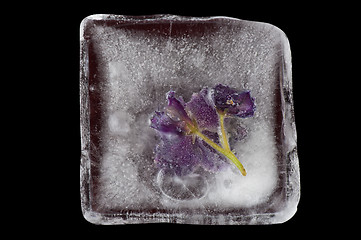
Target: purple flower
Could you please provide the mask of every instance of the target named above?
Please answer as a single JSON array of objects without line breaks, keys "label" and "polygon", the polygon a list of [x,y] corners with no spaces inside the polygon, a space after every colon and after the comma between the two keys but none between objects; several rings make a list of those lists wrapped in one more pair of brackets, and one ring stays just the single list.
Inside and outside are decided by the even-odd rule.
[{"label": "purple flower", "polygon": [[[156,111],[151,120],[150,126],[158,131],[160,135],[160,141],[157,146],[155,152],[155,162],[158,167],[181,176],[192,172],[200,166],[209,171],[216,171],[227,164],[219,153],[202,141],[189,134],[190,128],[197,128],[194,124],[189,115],[194,119],[199,119],[202,127],[216,127],[218,124],[218,116],[215,109],[207,104],[203,98],[203,94],[197,95],[193,95],[192,99],[187,105],[188,114],[184,107],[185,103],[180,99],[175,98],[175,93],[172,91],[167,94],[168,104],[164,112],[160,112]],[[205,131],[205,135],[218,143],[218,133]],[[206,110],[209,112],[207,116],[213,116],[213,122],[208,122],[203,115]]]},{"label": "purple flower", "polygon": [[255,109],[254,98],[252,98],[249,91],[238,92],[230,87],[220,84],[214,88],[214,100],[216,108],[226,113],[226,115],[231,115],[243,118],[252,117],[254,114]]},{"label": "purple flower", "polygon": [[[168,104],[163,112],[156,111],[151,120],[150,126],[159,132],[160,136],[160,141],[155,150],[155,161],[157,166],[165,171],[180,175],[185,175],[191,173],[200,167],[208,171],[217,171],[228,164],[227,158],[237,166],[243,175],[247,175],[245,170],[230,148],[226,131],[225,132],[224,121],[225,117],[234,116],[243,118],[253,116],[255,108],[254,100],[250,95],[249,91],[238,92],[235,90],[223,85],[217,85],[214,89],[206,88],[202,89],[199,93],[194,93],[191,99],[188,103],[184,102],[182,98],[176,99],[174,91],[167,92],[167,96]],[[237,132],[234,136],[238,136]]]}]

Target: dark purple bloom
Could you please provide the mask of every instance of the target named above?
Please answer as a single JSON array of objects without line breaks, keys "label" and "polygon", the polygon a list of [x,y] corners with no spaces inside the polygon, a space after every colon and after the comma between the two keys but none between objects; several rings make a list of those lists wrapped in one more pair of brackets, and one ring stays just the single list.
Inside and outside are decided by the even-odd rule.
[{"label": "dark purple bloom", "polygon": [[[189,131],[186,124],[194,124],[191,118],[196,120],[199,126],[206,129],[211,129],[212,132],[206,130],[202,133],[214,141],[219,144],[218,135],[216,132],[218,125],[218,116],[216,110],[211,102],[212,98],[208,97],[208,89],[204,89],[198,94],[194,94],[190,102],[185,104],[182,99],[177,99],[173,91],[170,91],[167,95],[168,105],[165,112],[160,112],[156,111],[151,120],[150,126],[155,129],[160,133],[160,141],[155,150],[155,161],[158,167],[172,173],[180,176],[188,174],[201,167],[209,171],[216,171],[228,164],[218,152],[200,139],[198,139],[191,135],[186,135]],[[187,112],[183,105],[187,106]]]},{"label": "dark purple bloom", "polygon": [[[238,92],[235,90],[223,85],[218,85],[214,88],[204,88],[198,93],[194,93],[190,101],[186,104],[182,98],[176,98],[174,91],[167,92],[167,96],[168,104],[163,112],[156,111],[154,115],[151,119],[150,127],[156,129],[160,135],[160,141],[155,150],[155,161],[158,167],[169,173],[181,176],[186,175],[195,171],[200,167],[208,171],[217,171],[228,164],[230,159],[240,169],[243,175],[246,175],[246,171],[235,155],[231,152],[224,126],[224,119],[228,116],[235,116],[243,118],[253,116],[255,108],[254,100],[250,95],[249,91]],[[242,131],[238,132],[234,127],[231,135],[234,141],[244,139],[246,132]]]},{"label": "dark purple bloom", "polygon": [[227,86],[219,84],[214,89],[214,100],[216,108],[224,112],[228,115],[231,115],[243,118],[250,117],[254,115],[255,107],[254,100],[251,96],[249,91],[238,92],[235,90]]},{"label": "dark purple bloom", "polygon": [[230,103],[229,105],[230,96],[233,94],[237,93],[237,91],[227,86],[220,84],[218,84],[214,89],[213,98],[214,96],[214,102],[217,108],[221,110],[223,110],[229,108]]},{"label": "dark purple bloom", "polygon": [[228,109],[228,114],[233,114],[241,118],[252,117],[254,114],[255,109],[254,100],[251,96],[249,91],[244,91],[244,92],[233,94],[231,96],[231,101],[233,102],[232,106]]}]

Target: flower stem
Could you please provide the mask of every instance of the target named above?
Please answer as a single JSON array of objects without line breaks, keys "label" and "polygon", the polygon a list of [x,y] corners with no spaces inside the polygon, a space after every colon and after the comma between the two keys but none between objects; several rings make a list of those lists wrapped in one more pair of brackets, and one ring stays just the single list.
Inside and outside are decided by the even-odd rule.
[{"label": "flower stem", "polygon": [[[198,130],[194,130],[193,133],[195,134],[199,137],[216,150],[225,156],[233,162],[241,172],[243,176],[247,176],[245,175],[247,174],[245,169],[243,166],[234,154],[228,149],[223,148],[218,145],[215,143],[213,141],[203,134]],[[227,142],[226,142],[227,144],[229,143]]]},{"label": "flower stem", "polygon": [[217,111],[218,113],[220,124],[221,130],[221,134],[222,138],[221,139],[221,143],[223,148],[229,151],[231,151],[230,148],[227,138],[227,134],[224,127],[224,123],[225,113],[221,111]]}]

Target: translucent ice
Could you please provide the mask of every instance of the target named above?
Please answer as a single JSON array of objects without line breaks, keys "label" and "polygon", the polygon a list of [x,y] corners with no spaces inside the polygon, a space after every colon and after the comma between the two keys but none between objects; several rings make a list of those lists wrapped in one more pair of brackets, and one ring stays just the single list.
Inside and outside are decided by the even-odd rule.
[{"label": "translucent ice", "polygon": [[[288,40],[282,31],[269,24],[222,17],[197,18],[162,15],[135,17],[108,15],[95,15],[85,18],[81,24],[81,74],[80,78],[82,155],[81,160],[81,194],[83,214],[88,221],[99,224],[113,224],[155,222],[167,222],[201,224],[269,224],[287,221],[295,213],[300,195],[299,186],[299,172],[292,98],[291,59]],[[247,171],[247,176],[242,176],[232,164],[218,172],[199,170],[188,176],[173,176],[160,171],[155,165],[155,147],[159,139],[155,131],[149,127],[151,117],[156,109],[160,111],[164,106],[166,93],[173,90],[187,102],[203,88],[223,84],[238,89],[246,89],[250,91],[257,107],[252,118],[226,121],[228,135],[237,141],[229,141]]]}]

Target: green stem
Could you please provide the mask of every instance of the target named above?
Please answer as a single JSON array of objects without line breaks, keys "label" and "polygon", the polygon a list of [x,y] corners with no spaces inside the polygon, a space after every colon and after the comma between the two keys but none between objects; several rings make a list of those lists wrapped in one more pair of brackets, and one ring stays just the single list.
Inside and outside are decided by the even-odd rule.
[{"label": "green stem", "polygon": [[227,135],[224,127],[224,123],[225,113],[220,111],[217,111],[218,113],[220,123],[221,131],[222,138],[221,139],[221,143],[224,149],[225,149],[229,151],[231,151],[230,148],[228,141]]},{"label": "green stem", "polygon": [[[222,154],[232,161],[237,167],[241,172],[243,176],[247,176],[245,175],[247,174],[245,169],[243,166],[234,154],[228,149],[223,148],[218,145],[199,131],[198,129],[194,129],[192,132],[198,136],[208,144]],[[229,143],[227,142],[226,142],[227,144]]]}]

